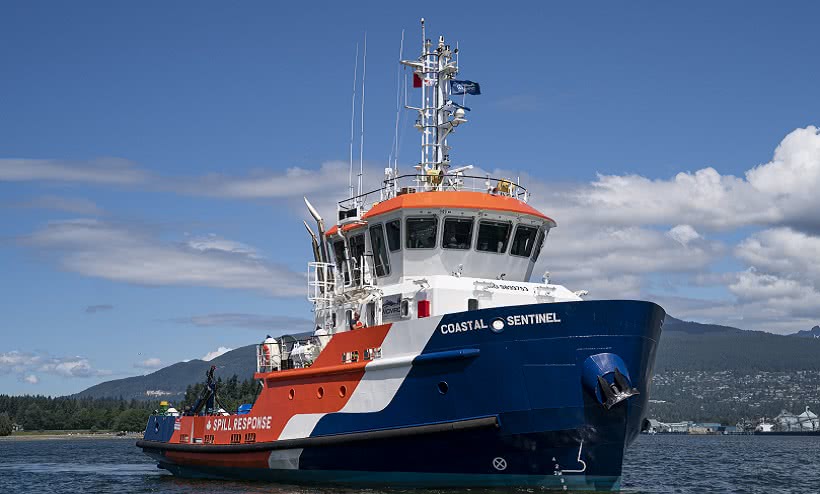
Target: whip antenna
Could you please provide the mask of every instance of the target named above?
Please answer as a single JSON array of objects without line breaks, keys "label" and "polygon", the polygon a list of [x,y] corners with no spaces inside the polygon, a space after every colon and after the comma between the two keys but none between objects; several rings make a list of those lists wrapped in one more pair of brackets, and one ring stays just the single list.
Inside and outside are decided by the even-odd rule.
[{"label": "whip antenna", "polygon": [[[360,168],[358,178],[358,195],[362,195],[363,159],[364,131],[365,121],[364,117],[365,95],[366,64],[366,58],[367,50],[366,46],[367,40],[367,35],[365,31],[364,37],[363,58],[362,94],[361,97],[361,124],[360,147]],[[360,197],[358,201],[362,201]]]},{"label": "whip antenna", "polygon": [[353,156],[354,140],[355,118],[355,105],[357,81],[359,44],[357,42],[356,47],[356,51],[354,67],[354,73],[352,95],[351,127],[350,133],[349,156],[349,194],[352,198],[354,189],[353,186]]},{"label": "whip antenna", "polygon": [[[395,169],[395,175],[398,176],[398,143],[399,123],[401,111],[401,65],[397,69],[397,82],[396,105],[396,112],[393,148],[391,151],[393,160],[393,165]],[[403,54],[404,30],[402,30],[400,46],[399,60],[402,60]],[[391,165],[389,158],[388,165]]]}]

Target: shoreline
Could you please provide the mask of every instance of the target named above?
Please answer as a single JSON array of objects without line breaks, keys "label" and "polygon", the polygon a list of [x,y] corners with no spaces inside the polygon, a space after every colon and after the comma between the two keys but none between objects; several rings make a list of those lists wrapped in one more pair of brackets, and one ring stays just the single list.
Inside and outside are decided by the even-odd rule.
[{"label": "shoreline", "polygon": [[68,432],[51,431],[39,433],[40,432],[18,434],[14,433],[8,436],[0,436],[0,441],[27,441],[50,440],[80,440],[103,439],[113,440],[114,439],[138,439],[142,437],[142,433],[128,433],[124,435],[119,435],[115,432],[99,432],[95,433],[87,432]]}]

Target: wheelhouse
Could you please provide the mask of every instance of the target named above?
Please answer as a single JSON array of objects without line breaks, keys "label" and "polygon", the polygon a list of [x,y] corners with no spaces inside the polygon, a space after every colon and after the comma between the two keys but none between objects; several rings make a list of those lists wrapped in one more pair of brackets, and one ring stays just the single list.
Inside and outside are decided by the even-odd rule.
[{"label": "wheelhouse", "polygon": [[[395,283],[408,276],[451,275],[515,281],[528,281],[550,229],[556,225],[554,221],[519,201],[513,204],[507,202],[510,198],[472,192],[455,192],[473,197],[443,198],[441,192],[419,192],[411,200],[398,196],[375,206],[359,220],[327,231],[327,237],[332,246],[336,265],[344,274],[346,280],[355,279],[361,267],[369,265],[378,286]],[[476,198],[473,194],[486,196]]]}]

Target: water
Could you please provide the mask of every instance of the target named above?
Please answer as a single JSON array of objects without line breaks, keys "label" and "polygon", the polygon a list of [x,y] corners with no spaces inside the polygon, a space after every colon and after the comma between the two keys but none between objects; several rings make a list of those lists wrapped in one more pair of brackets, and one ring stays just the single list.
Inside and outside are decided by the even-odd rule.
[{"label": "water", "polygon": [[[736,493],[740,494],[773,493],[820,493],[820,437],[704,436],[680,436],[658,435],[640,437],[628,452],[624,468],[623,491],[630,493]],[[78,494],[117,493],[189,493],[352,494],[432,494],[433,491],[366,490],[285,486],[255,482],[197,481],[176,478],[159,469],[129,439],[83,440],[62,440],[0,441],[0,493]],[[522,490],[521,494],[530,493],[532,489]],[[458,491],[440,491],[449,494]]]}]

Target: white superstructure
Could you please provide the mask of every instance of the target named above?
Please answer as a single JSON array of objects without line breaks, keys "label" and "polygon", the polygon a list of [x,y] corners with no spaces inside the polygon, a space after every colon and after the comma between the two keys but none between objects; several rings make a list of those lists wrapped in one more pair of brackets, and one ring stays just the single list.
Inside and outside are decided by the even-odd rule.
[{"label": "white superstructure", "polygon": [[309,263],[309,299],[314,303],[316,329],[330,336],[362,325],[369,326],[458,312],[504,306],[580,300],[584,292],[574,292],[550,282],[546,272],[540,282],[528,282],[550,229],[557,223],[528,205],[529,191],[511,179],[467,175],[472,166],[451,167],[448,136],[466,121],[464,107],[452,100],[451,82],[460,71],[453,57],[457,52],[441,36],[436,44],[423,37],[422,54],[418,59],[401,61],[421,83],[421,105],[408,108],[417,112],[416,127],[421,133],[421,155],[414,174],[400,176],[395,168],[386,168],[382,187],[339,202],[337,224],[325,232],[323,220],[307,201],[308,208],[318,223],[318,236],[308,227],[314,242],[314,262]]}]

